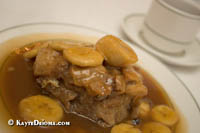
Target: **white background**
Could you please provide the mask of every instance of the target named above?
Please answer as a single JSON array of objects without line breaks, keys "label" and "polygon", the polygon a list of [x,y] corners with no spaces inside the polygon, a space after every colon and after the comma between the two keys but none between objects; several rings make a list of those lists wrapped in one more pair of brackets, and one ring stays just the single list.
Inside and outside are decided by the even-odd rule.
[{"label": "white background", "polygon": [[[124,35],[120,28],[120,24],[123,18],[127,15],[131,13],[146,13],[151,3],[151,0],[0,0],[0,30],[12,26],[20,24],[36,22],[63,22],[77,24],[86,26],[91,27],[105,31],[121,37],[124,39],[128,39]],[[200,104],[200,67],[192,68],[188,68],[169,66],[168,67],[178,75],[178,76],[186,85],[192,92],[199,104]],[[180,93],[176,95],[181,95]]]}]

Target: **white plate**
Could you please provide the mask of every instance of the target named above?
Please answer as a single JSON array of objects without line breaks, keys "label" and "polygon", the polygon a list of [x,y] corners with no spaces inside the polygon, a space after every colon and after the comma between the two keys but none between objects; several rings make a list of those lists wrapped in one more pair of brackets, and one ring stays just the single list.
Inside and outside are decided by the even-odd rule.
[{"label": "white plate", "polygon": [[[131,45],[131,43],[127,42],[136,52],[139,58],[138,66],[139,65],[140,66],[150,73],[165,89],[171,99],[176,105],[186,119],[188,126],[189,133],[200,133],[200,128],[199,124],[200,120],[200,109],[197,103],[189,90],[168,68],[155,58],[143,50],[135,46]],[[91,36],[95,36],[95,38],[92,38],[94,42],[99,38],[109,33],[107,33],[91,28],[75,25],[70,24],[52,23],[38,23],[36,24],[29,24],[17,26],[7,29],[4,30],[0,32],[0,44],[4,41],[12,38],[18,36],[35,33],[70,33],[86,35]],[[1,108],[0,119],[1,117],[0,124],[0,130],[5,133],[7,132],[11,132],[12,131],[7,130],[12,128],[8,128],[7,123],[4,119],[5,117],[3,112],[6,111],[5,107]],[[0,45],[0,52],[3,52],[3,45]],[[28,38],[29,41],[33,41],[33,38]],[[66,34],[66,38],[69,34]],[[2,100],[0,103],[2,104]],[[22,45],[22,41],[21,44],[19,45]]]},{"label": "white plate", "polygon": [[159,51],[152,47],[152,46],[142,39],[140,30],[141,30],[143,23],[145,15],[143,14],[130,14],[123,19],[121,26],[123,30],[130,40],[131,40],[136,44],[148,52],[157,57],[163,61],[169,64],[181,66],[188,66],[186,67],[193,66],[200,66],[200,44],[198,41],[194,41],[194,43],[187,46],[186,46],[187,48],[185,50],[185,54],[181,56],[178,56],[166,54]]}]

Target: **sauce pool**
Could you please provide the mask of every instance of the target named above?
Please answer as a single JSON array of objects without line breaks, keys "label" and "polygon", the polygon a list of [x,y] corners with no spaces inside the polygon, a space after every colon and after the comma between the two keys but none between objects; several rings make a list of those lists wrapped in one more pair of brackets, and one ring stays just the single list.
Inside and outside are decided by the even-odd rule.
[{"label": "sauce pool", "polygon": [[[0,72],[0,81],[1,95],[4,103],[13,120],[20,119],[18,108],[18,105],[21,100],[26,97],[43,93],[43,90],[38,86],[36,82],[33,74],[32,63],[24,59],[24,57],[20,54],[13,52],[6,60],[3,65]],[[69,121],[71,126],[63,126],[41,127],[19,127],[26,133],[53,133],[57,132],[62,133],[99,133],[110,133],[111,128],[103,128],[99,126],[91,121],[85,118],[78,116],[74,114],[65,113],[64,117],[61,121]],[[147,98],[151,99],[154,105],[165,104],[172,107],[171,101],[166,94],[163,89],[147,72],[137,66],[136,69],[144,78],[144,83],[147,87],[149,91]],[[175,126],[171,128],[175,133]],[[21,132],[21,130],[16,130],[16,132]]]}]

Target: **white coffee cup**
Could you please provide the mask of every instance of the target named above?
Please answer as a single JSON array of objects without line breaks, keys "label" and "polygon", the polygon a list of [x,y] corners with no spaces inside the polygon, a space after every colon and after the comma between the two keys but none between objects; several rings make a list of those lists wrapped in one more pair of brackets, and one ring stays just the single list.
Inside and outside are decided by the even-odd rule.
[{"label": "white coffee cup", "polygon": [[200,9],[189,3],[184,1],[185,0],[154,0],[150,9],[145,19],[141,34],[144,39],[147,43],[151,45],[158,50],[162,51],[163,52],[171,54],[180,54],[184,52],[187,45],[192,43],[194,41],[199,28],[200,28]]}]

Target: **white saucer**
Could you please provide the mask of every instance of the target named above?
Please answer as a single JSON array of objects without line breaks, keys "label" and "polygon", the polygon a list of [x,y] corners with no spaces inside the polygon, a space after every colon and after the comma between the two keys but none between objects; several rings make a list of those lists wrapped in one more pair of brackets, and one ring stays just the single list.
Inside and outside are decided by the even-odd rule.
[{"label": "white saucer", "polygon": [[142,48],[160,59],[168,64],[170,64],[180,66],[200,66],[200,43],[197,41],[187,46],[189,48],[186,48],[185,53],[184,55],[179,56],[171,55],[164,53],[161,52],[155,49],[145,41],[142,38],[140,34],[140,30],[142,27],[145,15],[146,14],[130,14],[123,19],[121,26],[123,30],[130,40],[131,40],[136,44]]}]

